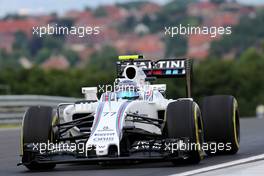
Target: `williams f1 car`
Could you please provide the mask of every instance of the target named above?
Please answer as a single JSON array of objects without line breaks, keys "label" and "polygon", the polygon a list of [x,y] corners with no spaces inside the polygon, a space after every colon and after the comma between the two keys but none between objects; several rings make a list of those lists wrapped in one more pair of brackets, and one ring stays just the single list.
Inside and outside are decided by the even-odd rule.
[{"label": "williams f1 car", "polygon": [[[199,106],[191,97],[192,63],[191,59],[172,59],[153,61],[144,59],[143,56],[135,55],[120,56],[117,65],[117,77],[115,81],[113,90],[102,93],[99,99],[97,87],[82,87],[82,93],[86,96],[83,100],[71,103],[60,103],[57,108],[40,106],[30,107],[25,113],[23,120],[21,134],[21,164],[31,170],[48,169],[54,168],[56,164],[65,163],[83,162],[90,164],[115,162],[148,161],[170,161],[175,164],[181,162],[191,164],[198,164],[206,155],[229,154],[235,154],[239,149],[239,120],[238,103],[232,95],[217,95],[205,97]],[[186,80],[186,97],[181,97],[177,99],[166,99],[166,84],[150,84],[155,80],[160,78],[181,78]]]}]

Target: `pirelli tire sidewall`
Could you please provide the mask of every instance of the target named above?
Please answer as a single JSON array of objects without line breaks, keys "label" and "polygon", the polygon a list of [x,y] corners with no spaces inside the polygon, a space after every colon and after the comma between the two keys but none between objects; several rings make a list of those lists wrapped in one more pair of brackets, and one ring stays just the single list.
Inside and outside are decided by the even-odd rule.
[{"label": "pirelli tire sidewall", "polygon": [[221,149],[220,151],[217,147],[216,151],[209,150],[205,150],[206,154],[210,155],[225,154],[233,154],[237,153],[239,149],[240,137],[240,130],[239,113],[237,100],[233,96],[227,95],[217,95],[213,96],[205,97],[202,102],[202,112],[204,131],[204,139],[206,144],[215,143],[219,146],[223,144],[225,145],[225,150]]}]

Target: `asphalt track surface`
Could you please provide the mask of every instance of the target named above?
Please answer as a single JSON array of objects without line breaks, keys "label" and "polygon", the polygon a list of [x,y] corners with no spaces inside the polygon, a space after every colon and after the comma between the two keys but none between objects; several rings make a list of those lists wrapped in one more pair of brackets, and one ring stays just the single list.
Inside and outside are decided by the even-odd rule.
[{"label": "asphalt track surface", "polygon": [[20,159],[19,156],[19,135],[20,131],[18,129],[6,130],[0,129],[0,176],[19,175],[27,175],[42,176],[47,175],[51,176],[56,175],[61,175],[65,176],[69,175],[82,176],[80,175],[105,176],[103,175],[111,176],[145,176],[149,175],[154,176],[158,176],[175,174],[193,170],[215,165],[232,161],[253,156],[259,155],[264,153],[264,119],[249,118],[245,119],[241,119],[241,138],[240,149],[238,154],[230,156],[224,156],[208,157],[203,160],[200,164],[196,165],[185,165],[173,166],[170,162],[150,163],[133,164],[113,165],[101,166],[103,165],[88,165],[68,164],[58,165],[53,171],[37,172],[31,172],[27,170],[24,166],[16,166]]}]

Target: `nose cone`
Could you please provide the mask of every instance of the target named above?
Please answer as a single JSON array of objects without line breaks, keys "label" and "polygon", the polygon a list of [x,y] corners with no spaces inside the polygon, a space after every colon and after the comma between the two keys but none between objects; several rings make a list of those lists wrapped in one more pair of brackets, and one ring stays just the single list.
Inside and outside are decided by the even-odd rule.
[{"label": "nose cone", "polygon": [[89,153],[89,151],[92,147],[90,146],[94,146],[96,151],[96,155],[101,156],[109,155],[114,147],[117,151],[119,156],[120,154],[120,150],[119,148],[120,140],[122,136],[122,130],[126,107],[127,107],[129,103],[125,101],[121,101],[123,102],[101,102],[98,106],[96,112],[94,121],[90,137],[89,138],[86,145],[86,149],[88,150],[86,153]]},{"label": "nose cone", "polygon": [[95,147],[96,155],[100,156],[104,156],[108,155],[110,150],[111,146],[117,146],[118,149],[119,147],[119,138],[115,132],[97,132],[92,136],[91,136],[87,143],[87,148],[94,146]]}]

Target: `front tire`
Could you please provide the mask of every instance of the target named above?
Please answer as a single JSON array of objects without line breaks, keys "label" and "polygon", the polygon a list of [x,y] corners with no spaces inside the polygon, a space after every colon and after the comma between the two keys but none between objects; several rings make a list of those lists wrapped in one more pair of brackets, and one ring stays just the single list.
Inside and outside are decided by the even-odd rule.
[{"label": "front tire", "polygon": [[49,141],[53,141],[52,125],[55,121],[56,116],[55,118],[53,115],[53,108],[51,107],[46,107],[37,106],[33,107],[30,107],[26,112],[23,120],[22,127],[21,141],[22,159],[22,163],[30,170],[48,170],[52,169],[57,165],[53,164],[40,164],[34,161],[35,157],[35,153],[27,151],[25,151],[25,147],[27,144],[34,143],[46,143]]},{"label": "front tire", "polygon": [[202,154],[201,146],[200,146],[203,140],[203,131],[201,119],[201,114],[199,108],[197,104],[191,100],[180,100],[171,103],[168,105],[166,113],[166,123],[165,127],[167,134],[167,138],[181,138],[185,137],[189,139],[189,144],[194,144],[198,147],[194,149],[189,151],[188,152],[188,157],[182,161],[183,160],[177,160],[173,161],[174,164],[183,163],[192,164],[196,164],[200,162],[203,157]]}]

